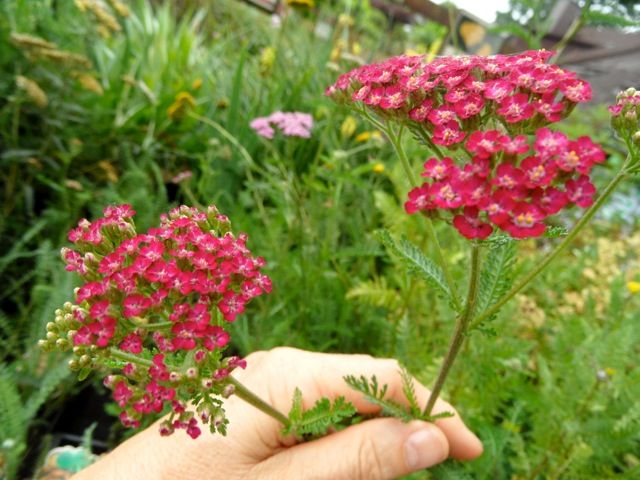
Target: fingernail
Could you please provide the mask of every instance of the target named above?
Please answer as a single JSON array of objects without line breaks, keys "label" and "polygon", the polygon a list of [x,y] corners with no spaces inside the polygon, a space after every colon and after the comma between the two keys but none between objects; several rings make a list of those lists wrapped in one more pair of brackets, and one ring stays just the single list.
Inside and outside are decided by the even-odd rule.
[{"label": "fingernail", "polygon": [[428,428],[424,428],[413,433],[409,436],[404,445],[405,453],[405,458],[408,468],[414,471],[433,466],[445,460],[448,455],[447,447],[444,443],[443,435],[434,429]]}]

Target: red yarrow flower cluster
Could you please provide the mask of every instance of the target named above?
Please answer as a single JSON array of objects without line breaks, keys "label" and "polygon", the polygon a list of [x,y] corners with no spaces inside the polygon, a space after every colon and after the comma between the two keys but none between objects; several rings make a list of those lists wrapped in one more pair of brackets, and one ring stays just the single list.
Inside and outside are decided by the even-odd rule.
[{"label": "red yarrow flower cluster", "polygon": [[472,133],[465,145],[470,160],[458,165],[449,156],[441,160],[431,158],[425,162],[422,176],[430,180],[411,190],[405,208],[408,213],[436,211],[451,213],[453,226],[465,237],[471,239],[486,239],[496,227],[516,238],[536,237],[543,234],[546,228],[544,219],[573,204],[583,208],[592,205],[595,189],[589,178],[592,167],[606,159],[603,150],[586,136],[571,142],[564,134],[544,128],[538,130],[532,148],[528,145],[525,136],[510,137],[496,130]]},{"label": "red yarrow flower cluster", "polygon": [[[259,270],[266,264],[262,258],[252,256],[246,245],[248,236],[231,234],[229,219],[212,206],[205,211],[183,206],[161,216],[160,226],[138,235],[132,219],[135,213],[129,205],[106,207],[103,217],[91,222],[84,219],[68,235],[75,249],[63,248],[62,254],[67,270],[77,272],[85,283],[76,290],[76,305],[67,304],[49,328],[47,339],[59,346],[73,347],[77,368],[89,368],[101,358],[133,359],[122,365],[122,374],[108,376],[105,383],[113,392],[113,398],[122,409],[121,420],[126,426],[138,426],[143,415],[172,411],[171,422],[163,427],[165,434],[182,427],[194,438],[201,433],[193,414],[186,406],[192,399],[186,392],[204,392],[196,406],[206,414],[212,429],[222,429],[226,423],[220,418],[221,402],[214,399],[228,386],[224,381],[234,368],[246,366],[244,361],[236,357],[223,358],[222,353],[230,339],[226,326],[244,312],[246,304],[253,298],[271,291],[271,280]],[[143,358],[142,362],[133,361],[137,356]]]},{"label": "red yarrow flower cluster", "polygon": [[499,119],[509,133],[533,130],[566,117],[576,104],[590,100],[592,93],[590,85],[573,73],[546,62],[554,53],[542,50],[525,52],[519,55],[440,57],[428,62],[424,56],[401,56],[391,58],[380,63],[362,66],[342,75],[325,93],[337,101],[354,105],[369,110],[383,118],[396,120],[429,137],[436,145],[451,146],[460,144],[487,114]]}]

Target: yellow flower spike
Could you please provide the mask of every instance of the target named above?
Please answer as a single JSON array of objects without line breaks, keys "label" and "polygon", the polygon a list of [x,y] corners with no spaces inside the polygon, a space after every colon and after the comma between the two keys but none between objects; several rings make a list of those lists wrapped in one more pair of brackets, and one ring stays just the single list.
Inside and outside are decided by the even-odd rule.
[{"label": "yellow flower spike", "polygon": [[627,288],[629,292],[633,294],[640,293],[640,282],[636,281],[631,281],[627,282]]},{"label": "yellow flower spike", "polygon": [[24,76],[18,75],[16,78],[16,84],[19,89],[25,92],[27,98],[37,106],[41,108],[45,108],[48,104],[48,98],[46,94],[38,84],[34,81]]},{"label": "yellow flower spike", "polygon": [[352,45],[351,49],[353,54],[357,56],[359,56],[362,52],[362,48],[359,42],[354,42]]},{"label": "yellow flower spike", "polygon": [[277,53],[276,48],[269,46],[262,49],[260,56],[259,67],[260,73],[262,76],[266,76],[270,74],[273,68],[276,59]]},{"label": "yellow flower spike", "polygon": [[95,93],[99,95],[103,95],[104,91],[102,86],[98,80],[93,76],[89,74],[81,73],[77,75],[77,79],[81,87],[85,90]]},{"label": "yellow flower spike", "polygon": [[384,172],[385,171],[385,167],[383,163],[378,162],[374,164],[373,167],[372,171],[375,173],[380,174]]},{"label": "yellow flower spike", "polygon": [[349,115],[344,120],[340,128],[341,137],[344,139],[350,138],[354,134],[357,127],[357,120],[353,116]]}]

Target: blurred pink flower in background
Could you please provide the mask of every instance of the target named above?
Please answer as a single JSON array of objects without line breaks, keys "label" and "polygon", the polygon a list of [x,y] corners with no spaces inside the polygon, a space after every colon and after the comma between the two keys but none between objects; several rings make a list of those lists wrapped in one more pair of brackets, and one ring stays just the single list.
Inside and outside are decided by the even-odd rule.
[{"label": "blurred pink flower in background", "polygon": [[310,131],[313,126],[313,117],[309,114],[298,112],[285,112],[277,111],[266,117],[258,117],[250,122],[251,128],[255,130],[258,135],[271,139],[274,137],[275,131],[273,127],[277,127],[286,136],[295,136],[303,138],[310,138]]}]

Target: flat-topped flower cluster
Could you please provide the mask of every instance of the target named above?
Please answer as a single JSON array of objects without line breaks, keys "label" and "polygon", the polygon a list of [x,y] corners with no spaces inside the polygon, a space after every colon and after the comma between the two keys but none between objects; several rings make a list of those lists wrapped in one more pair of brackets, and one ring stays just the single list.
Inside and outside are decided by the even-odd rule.
[{"label": "flat-topped flower cluster", "polygon": [[592,166],[605,160],[604,151],[587,137],[571,140],[561,133],[550,130],[546,126],[567,116],[577,104],[591,99],[591,86],[573,73],[546,62],[554,53],[542,50],[514,55],[443,57],[427,62],[423,56],[396,56],[380,63],[362,66],[343,75],[325,92],[332,98],[384,123],[398,123],[410,130],[440,156],[426,161],[422,175],[427,181],[410,192],[405,207],[408,213],[422,211],[451,221],[461,234],[470,239],[485,239],[497,227],[517,238],[535,237],[545,233],[544,219],[569,206],[587,207],[593,203],[595,188],[589,178]]},{"label": "flat-topped flower cluster", "polygon": [[428,63],[422,55],[393,57],[383,62],[360,67],[340,76],[325,92],[336,101],[350,103],[357,102],[382,117],[406,122],[408,126],[424,129],[437,145],[450,146],[462,142],[470,132],[486,125],[489,115],[502,122],[510,132],[531,130],[566,117],[577,103],[591,100],[592,93],[590,85],[575,74],[546,62],[554,53],[542,50],[525,52],[519,55],[440,57]]},{"label": "flat-topped flower cluster", "polygon": [[431,180],[410,191],[408,200],[405,204],[406,211],[411,214],[420,211],[449,211],[453,216],[453,225],[461,234],[470,239],[485,239],[491,234],[495,226],[517,238],[535,237],[545,233],[544,219],[570,205],[586,208],[593,203],[595,188],[588,178],[593,165],[604,161],[605,155],[601,148],[585,136],[571,142],[563,133],[542,128],[537,131],[532,151],[524,135],[511,137],[496,130],[478,131],[471,134],[465,146],[472,159],[461,167],[456,166],[450,156],[440,160],[432,158],[425,163],[422,176]]},{"label": "flat-topped flower cluster", "polygon": [[[62,254],[67,270],[77,272],[85,283],[76,290],[76,304],[65,304],[48,327],[47,341],[51,347],[73,348],[75,368],[90,368],[101,355],[118,357],[116,352],[146,356],[145,369],[135,362],[124,363],[121,374],[107,376],[105,383],[113,392],[114,399],[122,409],[121,420],[127,426],[138,426],[143,415],[160,412],[168,405],[173,413],[171,421],[163,425],[163,433],[169,433],[176,428],[184,428],[193,437],[200,434],[193,412],[189,411],[180,392],[187,389],[204,391],[197,408],[206,423],[211,419],[211,413],[221,406],[207,394],[221,394],[224,389],[224,380],[235,367],[244,366],[244,361],[236,357],[223,358],[222,353],[230,338],[225,325],[235,320],[252,298],[271,291],[271,280],[259,270],[266,264],[262,258],[253,257],[246,246],[247,236],[231,234],[229,219],[212,206],[204,212],[184,205],[162,216],[160,226],[138,235],[132,219],[135,213],[129,205],[106,207],[103,217],[91,222],[83,219],[68,235],[76,249],[62,248]],[[218,418],[212,427],[220,428],[222,420]]]}]

